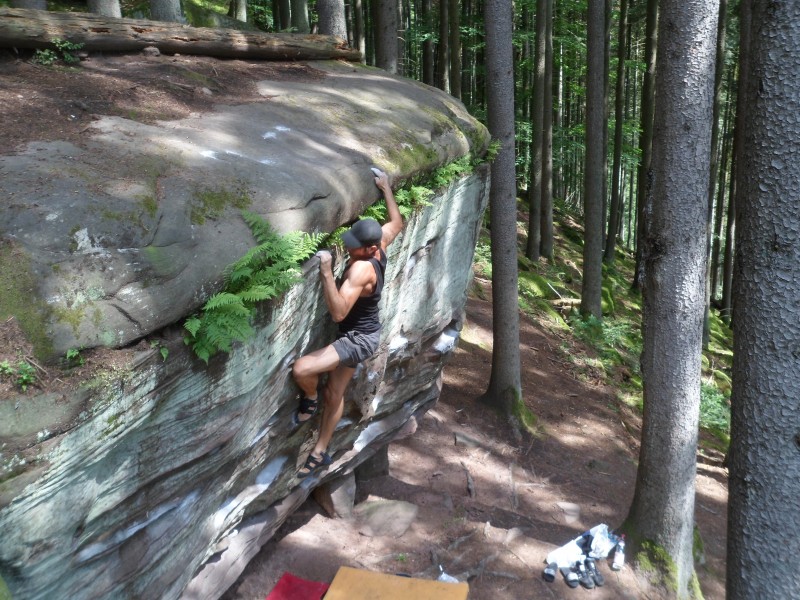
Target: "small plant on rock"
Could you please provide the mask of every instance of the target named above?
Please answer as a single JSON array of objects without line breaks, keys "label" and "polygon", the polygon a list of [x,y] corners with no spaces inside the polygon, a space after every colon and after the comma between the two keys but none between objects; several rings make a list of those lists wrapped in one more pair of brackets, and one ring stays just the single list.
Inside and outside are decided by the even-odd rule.
[{"label": "small plant on rock", "polygon": [[200,312],[187,319],[183,327],[189,333],[184,339],[185,343],[191,346],[197,356],[206,362],[219,351],[230,352],[234,341],[247,341],[254,333],[251,324],[258,303],[276,297],[300,280],[299,265],[315,251],[323,236],[319,234],[311,235],[301,232],[293,232],[282,236],[275,232],[267,222],[256,214],[244,211],[243,216],[259,244],[227,269],[225,288],[210,298]]},{"label": "small plant on rock", "polygon": [[24,393],[28,387],[36,382],[36,372],[34,367],[26,361],[22,360],[17,363],[16,380],[17,385]]}]

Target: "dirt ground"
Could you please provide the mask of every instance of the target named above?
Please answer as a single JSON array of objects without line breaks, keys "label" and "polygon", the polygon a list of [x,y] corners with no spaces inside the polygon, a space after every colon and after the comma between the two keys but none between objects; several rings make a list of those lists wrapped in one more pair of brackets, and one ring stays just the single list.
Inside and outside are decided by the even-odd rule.
[{"label": "dirt ground", "polygon": [[[473,298],[467,304],[467,322],[459,348],[445,369],[444,387],[438,404],[421,419],[415,434],[389,446],[390,474],[363,483],[357,501],[400,500],[417,505],[416,519],[402,535],[374,535],[357,519],[332,519],[310,498],[264,547],[225,596],[225,600],[252,600],[264,598],[285,571],[314,581],[330,582],[341,565],[387,573],[436,578],[440,564],[445,572],[470,582],[469,600],[518,600],[524,598],[570,598],[588,592],[596,598],[660,598],[665,596],[629,567],[615,573],[604,560],[599,567],[607,584],[593,590],[569,589],[560,577],[550,584],[542,580],[545,555],[597,524],[620,525],[630,505],[634,490],[640,418],[616,400],[613,391],[596,382],[580,382],[563,352],[558,334],[522,317],[520,346],[525,403],[539,419],[539,437],[517,440],[508,424],[476,400],[488,382],[491,365],[491,303]],[[706,600],[724,599],[727,481],[720,456],[704,457],[698,465],[696,519],[706,549],[697,573]]]},{"label": "dirt ground", "polygon": [[[224,597],[228,600],[264,598],[285,570],[308,579],[330,582],[340,565],[435,578],[440,564],[447,573],[469,580],[471,600],[515,600],[525,598],[566,598],[587,592],[567,589],[560,577],[548,585],[541,577],[545,554],[599,523],[618,526],[625,517],[634,489],[640,417],[615,399],[613,390],[576,374],[558,335],[523,317],[521,327],[522,385],[526,404],[539,419],[539,437],[517,440],[508,424],[475,400],[490,380],[491,304],[473,297],[467,305],[468,318],[460,346],[445,371],[445,383],[439,403],[420,420],[415,434],[390,446],[390,475],[367,482],[359,491],[359,499],[403,500],[417,506],[416,518],[403,535],[370,535],[354,520],[328,518],[312,499],[288,520]],[[79,144],[97,115],[118,115],[147,122],[179,118],[211,110],[216,103],[243,103],[257,100],[255,81],[268,77],[307,79],[322,76],[304,64],[214,59],[210,57],[92,54],[74,68],[60,64],[48,67],[31,62],[32,53],[0,48],[0,145],[6,153],[20,150],[29,141],[60,139]],[[705,555],[697,570],[705,598],[724,599],[727,474],[718,455],[706,452],[698,458],[696,520],[705,544]],[[39,376],[26,394],[54,391],[117,359],[115,351],[85,352],[85,364],[64,371],[53,365],[35,365]],[[590,592],[597,598],[658,598],[662,596],[629,568],[617,573],[600,564],[608,583]],[[0,320],[0,361],[33,358],[32,349],[22,341],[13,321]],[[9,378],[0,379],[0,397],[19,393]]]}]

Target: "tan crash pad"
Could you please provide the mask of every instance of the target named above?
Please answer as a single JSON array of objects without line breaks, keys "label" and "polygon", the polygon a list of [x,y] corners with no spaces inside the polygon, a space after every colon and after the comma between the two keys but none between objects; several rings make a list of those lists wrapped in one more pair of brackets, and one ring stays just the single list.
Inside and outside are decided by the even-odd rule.
[{"label": "tan crash pad", "polygon": [[411,578],[372,572],[343,566],[338,571],[325,596],[325,600],[467,600],[469,589],[468,583],[451,583]]}]

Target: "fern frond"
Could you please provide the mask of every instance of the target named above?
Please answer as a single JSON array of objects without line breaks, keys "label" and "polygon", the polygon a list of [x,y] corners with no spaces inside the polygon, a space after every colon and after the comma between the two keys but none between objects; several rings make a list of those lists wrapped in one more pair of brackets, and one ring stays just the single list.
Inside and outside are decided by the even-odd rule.
[{"label": "fern frond", "polygon": [[224,306],[235,305],[241,305],[241,298],[235,294],[227,292],[222,292],[215,294],[208,300],[203,308],[204,311],[210,311]]}]

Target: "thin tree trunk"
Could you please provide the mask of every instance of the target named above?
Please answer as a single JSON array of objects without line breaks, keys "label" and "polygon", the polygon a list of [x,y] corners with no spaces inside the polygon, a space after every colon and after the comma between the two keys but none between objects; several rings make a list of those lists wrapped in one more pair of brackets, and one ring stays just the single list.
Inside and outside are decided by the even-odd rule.
[{"label": "thin tree trunk", "polygon": [[449,93],[450,88],[449,73],[449,5],[448,0],[439,0],[439,39],[437,49],[437,87],[442,90]]},{"label": "thin tree trunk", "polygon": [[[718,163],[719,123],[723,75],[725,64],[725,44],[727,0],[719,0],[719,14],[717,30],[716,61],[716,67],[714,83],[714,96],[712,124],[710,170],[710,176],[707,197],[707,254],[711,254],[714,199],[714,193],[716,188]],[[706,304],[703,334],[703,347],[707,349],[710,339],[710,312],[712,292],[711,283],[711,274],[709,271],[706,278]]]},{"label": "thin tree trunk", "polygon": [[[712,250],[711,255],[711,280],[710,285],[711,301],[712,305],[717,297],[719,277],[720,252],[723,217],[724,213],[728,163],[731,152],[730,134],[731,126],[731,111],[732,103],[729,99],[726,103],[726,107],[723,122],[723,140],[720,166],[717,179],[717,200],[715,208]],[[728,78],[727,90],[733,90],[733,68]]]},{"label": "thin tree trunk", "polygon": [[655,78],[658,35],[659,5],[658,0],[647,0],[646,28],[645,39],[645,59],[646,67],[642,89],[641,111],[640,160],[637,179],[637,205],[636,258],[632,286],[633,290],[642,290],[644,282],[644,267],[642,254],[643,250],[642,243],[647,235],[646,227],[647,223],[646,214],[650,209],[651,164],[653,135],[653,124],[655,97]]},{"label": "thin tree trunk", "polygon": [[291,5],[290,0],[277,0],[280,5],[280,24],[279,29],[282,31],[288,31],[291,27]]},{"label": "thin tree trunk", "polygon": [[615,120],[614,149],[612,175],[612,188],[608,232],[606,240],[603,261],[609,265],[614,263],[616,243],[619,230],[618,225],[621,199],[620,188],[622,173],[621,165],[624,121],[625,59],[626,53],[627,13],[628,0],[621,0],[620,9],[617,55],[617,76],[615,96]]},{"label": "thin tree trunk", "polygon": [[515,132],[513,67],[512,60],[512,6],[504,0],[487,0],[485,7],[487,85],[489,130],[492,138],[500,142],[501,148],[492,164],[492,181],[490,195],[492,268],[493,272],[493,331],[494,343],[490,381],[483,399],[509,417],[516,403],[521,401],[521,383],[519,345],[519,317],[517,295],[518,286],[516,228],[516,191],[514,145]]},{"label": "thin tree trunk", "polygon": [[354,26],[354,34],[355,44],[362,56],[361,62],[366,64],[366,41],[364,15],[364,6],[362,0],[353,0]]},{"label": "thin tree trunk", "polygon": [[538,261],[540,256],[541,230],[541,211],[542,177],[543,164],[542,159],[545,61],[546,8],[546,0],[537,0],[536,11],[536,31],[534,57],[534,82],[532,98],[531,119],[531,145],[530,178],[528,188],[529,219],[526,252],[527,257],[534,261]]},{"label": "thin tree trunk", "polygon": [[424,25],[424,31],[428,35],[422,45],[423,61],[423,83],[433,86],[435,84],[434,77],[434,69],[433,18],[432,4],[431,0],[423,0],[422,5],[422,18]]},{"label": "thin tree trunk", "polygon": [[543,86],[543,101],[542,176],[541,220],[541,236],[540,255],[550,261],[553,260],[554,252],[553,245],[554,241],[553,234],[553,75],[553,0],[546,0],[545,64],[545,72]]},{"label": "thin tree trunk", "polygon": [[450,88],[450,92],[456,99],[461,99],[461,88],[462,84],[461,77],[462,72],[461,53],[460,17],[461,13],[459,0],[449,0],[449,43],[450,75],[449,80]]},{"label": "thin tree trunk", "polygon": [[587,29],[587,63],[586,111],[587,115],[585,137],[586,141],[584,181],[585,199],[582,292],[581,296],[580,313],[585,316],[591,315],[598,319],[602,318],[601,303],[602,281],[602,242],[604,158],[603,144],[604,100],[604,43],[605,21],[604,0],[588,0]]},{"label": "thin tree trunk", "polygon": [[310,29],[308,17],[308,7],[307,0],[290,0],[291,8],[291,27],[294,32],[301,33],[309,33]]},{"label": "thin tree trunk", "polygon": [[398,45],[397,0],[374,0],[375,10],[373,14],[375,21],[374,31],[375,35],[376,66],[394,74],[398,73]]},{"label": "thin tree trunk", "polygon": [[655,117],[652,167],[654,204],[646,238],[642,240],[646,274],[643,298],[643,351],[641,360],[644,397],[642,439],[635,492],[627,524],[634,554],[642,541],[649,540],[668,558],[656,567],[665,579],[672,580],[677,598],[689,597],[689,583],[694,574],[693,557],[694,500],[699,413],[703,317],[705,304],[706,252],[706,206],[697,200],[706,196],[708,189],[714,66],[718,4],[704,1],[660,0],[661,27],[671,35],[659,36],[657,76],[658,99]]},{"label": "thin tree trunk", "polygon": [[[720,311],[723,321],[729,325],[731,322],[732,312],[734,253],[737,193],[736,172],[738,168],[735,161],[732,168],[732,178],[730,186],[726,226],[726,230],[723,265],[723,284],[721,306]],[[735,140],[734,146],[737,145]]]}]

